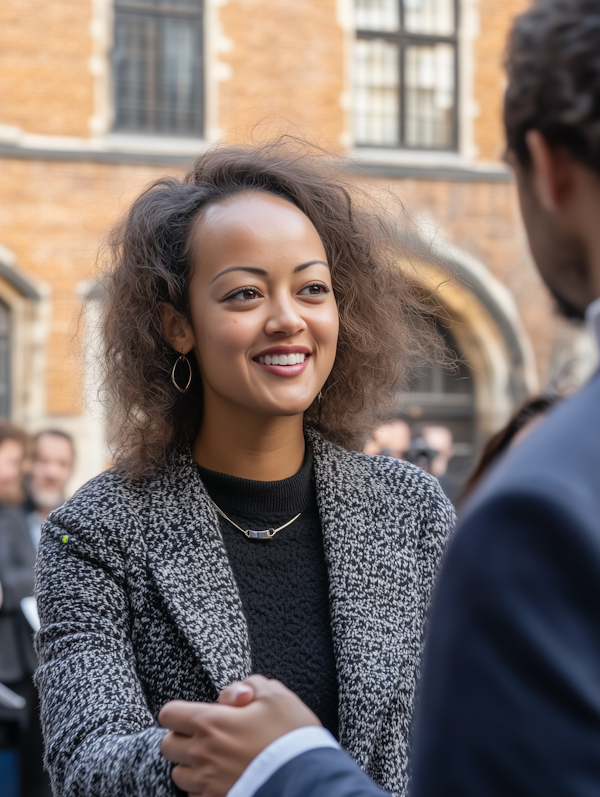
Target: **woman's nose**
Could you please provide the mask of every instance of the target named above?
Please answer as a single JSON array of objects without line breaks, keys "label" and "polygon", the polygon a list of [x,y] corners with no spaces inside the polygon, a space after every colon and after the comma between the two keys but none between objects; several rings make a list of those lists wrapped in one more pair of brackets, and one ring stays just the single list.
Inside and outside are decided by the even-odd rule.
[{"label": "woman's nose", "polygon": [[265,331],[269,334],[279,334],[292,335],[304,330],[306,327],[306,323],[296,310],[293,302],[286,298],[281,298],[272,302],[270,309],[270,314],[265,326]]}]

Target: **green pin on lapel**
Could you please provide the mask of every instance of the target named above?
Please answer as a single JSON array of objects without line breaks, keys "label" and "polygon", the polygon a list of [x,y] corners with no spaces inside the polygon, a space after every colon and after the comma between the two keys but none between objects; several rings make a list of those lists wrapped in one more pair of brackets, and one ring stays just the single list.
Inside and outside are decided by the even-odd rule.
[{"label": "green pin on lapel", "polygon": [[63,537],[62,535],[61,542],[64,544],[68,543],[69,539],[69,537],[68,535],[64,535]]}]

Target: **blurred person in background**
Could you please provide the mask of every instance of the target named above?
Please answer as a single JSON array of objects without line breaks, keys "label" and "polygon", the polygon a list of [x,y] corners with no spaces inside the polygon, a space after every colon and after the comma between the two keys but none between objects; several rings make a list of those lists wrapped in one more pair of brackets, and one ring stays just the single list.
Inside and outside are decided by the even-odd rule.
[{"label": "blurred person in background", "polygon": [[26,713],[23,723],[0,723],[0,743],[11,750],[19,759],[20,781],[20,797],[43,797],[50,794],[49,780],[43,770],[43,747],[37,707],[37,697],[32,679],[37,663],[32,640],[32,630],[21,609],[21,602],[34,594],[34,570],[36,554],[23,508],[23,466],[29,443],[27,433],[3,420],[0,424],[0,581],[3,593],[3,604],[0,610],[0,681],[26,700]]},{"label": "blurred person in background", "polygon": [[443,490],[450,500],[454,500],[459,488],[459,484],[448,472],[449,463],[454,455],[454,445],[452,431],[445,426],[432,424],[423,424],[416,427],[409,447],[405,454],[405,458],[438,479]]},{"label": "blurred person in background", "polygon": [[28,475],[25,484],[27,496],[25,503],[25,509],[31,538],[36,550],[39,542],[42,524],[50,512],[63,504],[66,497],[66,488],[73,471],[75,456],[74,442],[71,436],[65,432],[51,429],[39,432],[33,437],[32,457]]},{"label": "blurred person in background", "polygon": [[366,442],[363,448],[363,452],[370,455],[380,455],[392,457],[397,459],[404,460],[406,451],[409,449],[411,436],[409,427],[407,423],[401,420],[396,419],[386,423],[376,429],[371,436]]},{"label": "blurred person in background", "polygon": [[520,407],[506,425],[489,439],[483,449],[475,467],[456,500],[456,505],[461,506],[474,491],[484,477],[506,452],[536,429],[544,419],[549,410],[562,400],[558,394],[552,393],[546,393],[529,399]]},{"label": "blurred person in background", "polygon": [[19,505],[23,500],[23,474],[27,443],[28,439],[26,433],[5,420],[0,419],[0,505]]}]

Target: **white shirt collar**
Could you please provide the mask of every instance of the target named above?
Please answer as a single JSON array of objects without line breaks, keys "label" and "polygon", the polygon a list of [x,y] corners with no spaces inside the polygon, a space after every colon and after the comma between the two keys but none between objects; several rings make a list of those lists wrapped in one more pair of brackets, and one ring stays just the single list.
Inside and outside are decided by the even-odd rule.
[{"label": "white shirt collar", "polygon": [[586,309],[585,318],[586,322],[595,338],[598,349],[600,352],[600,297],[591,303]]}]

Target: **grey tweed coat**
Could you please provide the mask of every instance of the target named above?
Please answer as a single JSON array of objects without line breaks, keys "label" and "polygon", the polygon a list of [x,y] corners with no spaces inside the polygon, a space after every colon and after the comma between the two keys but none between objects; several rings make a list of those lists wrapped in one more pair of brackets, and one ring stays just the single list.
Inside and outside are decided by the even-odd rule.
[{"label": "grey tweed coat", "polygon": [[[61,508],[53,512],[44,526],[37,568],[37,596],[42,625],[35,642],[41,663],[35,677],[40,691],[47,760],[56,797],[166,797],[178,793],[170,778],[171,765],[161,756],[159,746],[164,732],[155,721],[161,706],[171,699],[213,701],[224,687],[251,674],[251,658],[246,620],[215,515],[188,448],[175,453],[162,469],[134,482],[113,469],[90,481]],[[329,580],[331,622],[339,685],[340,743],[377,782],[397,795],[406,794],[409,729],[428,601],[455,515],[436,480],[405,462],[344,451],[307,429],[313,451],[317,495]]]}]

